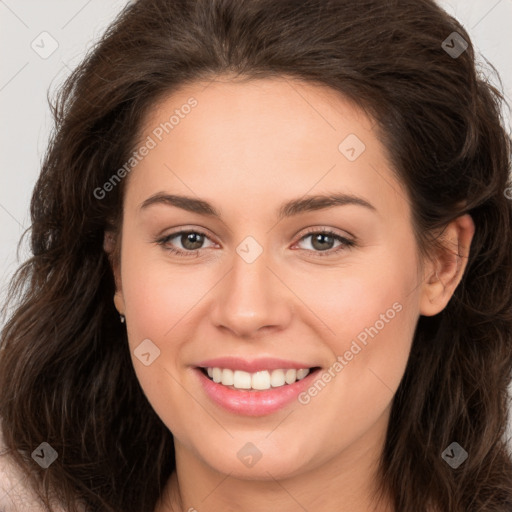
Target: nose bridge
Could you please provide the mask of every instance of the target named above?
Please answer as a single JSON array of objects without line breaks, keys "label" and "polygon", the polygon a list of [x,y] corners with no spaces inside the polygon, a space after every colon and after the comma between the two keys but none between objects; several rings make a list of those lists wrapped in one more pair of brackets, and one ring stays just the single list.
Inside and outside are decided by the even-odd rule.
[{"label": "nose bridge", "polygon": [[221,325],[231,330],[239,336],[249,336],[262,327],[281,326],[289,320],[283,286],[267,266],[272,266],[271,259],[271,253],[253,237],[248,236],[237,246],[233,255],[231,271],[225,276],[217,302],[213,319],[217,326]]}]

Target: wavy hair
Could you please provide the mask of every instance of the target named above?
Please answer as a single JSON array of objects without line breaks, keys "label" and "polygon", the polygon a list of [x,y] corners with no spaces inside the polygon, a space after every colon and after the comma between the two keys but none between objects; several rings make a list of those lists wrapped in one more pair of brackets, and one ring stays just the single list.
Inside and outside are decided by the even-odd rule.
[{"label": "wavy hair", "polygon": [[[427,253],[437,244],[434,233],[462,214],[469,213],[477,226],[465,274],[446,308],[434,317],[419,317],[406,370],[395,396],[379,471],[382,489],[390,489],[396,512],[434,510],[442,512],[510,512],[512,508],[512,461],[505,437],[512,367],[512,262],[511,141],[504,127],[502,94],[478,68],[471,39],[463,27],[431,0],[137,0],[124,9],[59,90],[51,106],[55,124],[31,201],[30,258],[20,266],[10,284],[9,303],[14,305],[0,336],[0,421],[5,443],[13,460],[27,475],[27,480],[51,511],[50,496],[55,496],[72,512],[82,503],[89,511],[152,512],[175,466],[172,434],[152,409],[139,384],[130,357],[126,333],[112,302],[115,289],[111,263],[103,247],[105,230],[120,232],[124,180],[100,201],[94,193],[131,157],[145,115],[160,99],[188,83],[227,74],[237,80],[285,76],[331,87],[371,116],[380,139],[392,158],[393,169],[408,192],[419,249]],[[44,440],[59,453],[49,469],[40,469],[29,455]],[[458,469],[453,469],[440,457],[444,449],[456,440],[470,455]],[[465,40],[468,48],[456,57],[449,48],[464,49],[454,40],[453,31]]]}]

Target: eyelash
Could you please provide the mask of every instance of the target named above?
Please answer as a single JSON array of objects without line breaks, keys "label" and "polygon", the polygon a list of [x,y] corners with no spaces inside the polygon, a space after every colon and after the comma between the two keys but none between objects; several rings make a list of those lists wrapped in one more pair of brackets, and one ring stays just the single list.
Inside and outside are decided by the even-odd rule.
[{"label": "eyelash", "polygon": [[[308,249],[301,249],[309,252],[313,252],[314,255],[320,257],[332,256],[344,250],[352,248],[357,245],[354,240],[350,240],[337,234],[333,231],[328,229],[321,229],[323,230],[311,231],[302,236],[299,240],[299,242],[310,236],[318,234],[323,234],[328,235],[341,242],[340,246],[334,249],[330,249],[325,251],[312,251]],[[191,250],[183,250],[167,246],[170,240],[184,234],[199,234],[209,239],[208,235],[202,231],[194,230],[185,230],[176,232],[154,241],[161,246],[167,251],[180,257],[187,257],[198,256],[201,249]]]}]

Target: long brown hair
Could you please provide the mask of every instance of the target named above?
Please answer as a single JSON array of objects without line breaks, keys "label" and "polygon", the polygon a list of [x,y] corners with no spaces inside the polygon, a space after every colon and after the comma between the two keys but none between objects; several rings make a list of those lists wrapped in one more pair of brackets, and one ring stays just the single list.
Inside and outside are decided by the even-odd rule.
[{"label": "long brown hair", "polygon": [[[31,258],[19,268],[10,286],[10,300],[17,303],[2,332],[0,358],[0,419],[6,445],[48,507],[51,492],[72,512],[78,500],[92,511],[127,512],[153,511],[165,484],[175,467],[172,435],[153,410],[139,385],[131,362],[125,330],[112,303],[115,289],[111,265],[102,245],[106,228],[119,232],[125,179],[99,200],[96,193],[131,156],[144,116],[157,100],[184,84],[225,74],[251,79],[283,75],[331,87],[358,105],[376,121],[375,129],[391,156],[395,171],[408,190],[419,248],[427,253],[436,243],[431,234],[465,212],[471,214],[476,227],[465,275],[446,308],[434,317],[419,317],[406,372],[395,395],[380,470],[382,488],[390,489],[397,512],[423,511],[429,506],[445,512],[512,511],[512,463],[505,436],[512,366],[512,212],[510,177],[511,146],[501,114],[504,97],[476,68],[474,49],[464,27],[430,0],[140,0],[127,6],[61,88],[53,107],[55,127],[31,201]],[[44,440],[59,453],[51,467],[42,470],[29,455]],[[468,453],[468,459],[455,470],[440,455],[454,441]]]}]

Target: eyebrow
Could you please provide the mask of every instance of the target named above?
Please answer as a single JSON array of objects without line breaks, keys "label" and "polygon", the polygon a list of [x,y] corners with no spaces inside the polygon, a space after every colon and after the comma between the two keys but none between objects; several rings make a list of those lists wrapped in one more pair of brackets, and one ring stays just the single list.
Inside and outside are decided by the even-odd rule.
[{"label": "eyebrow", "polygon": [[[335,193],[333,194],[304,196],[300,198],[290,200],[282,204],[278,210],[278,219],[280,220],[307,212],[339,206],[350,205],[355,205],[363,207],[377,213],[377,209],[373,205],[363,198],[351,194],[341,193]],[[170,194],[160,192],[151,196],[140,205],[140,211],[154,205],[160,204],[177,207],[190,212],[220,219],[221,215],[215,207],[208,202],[197,198],[187,196]]]}]

